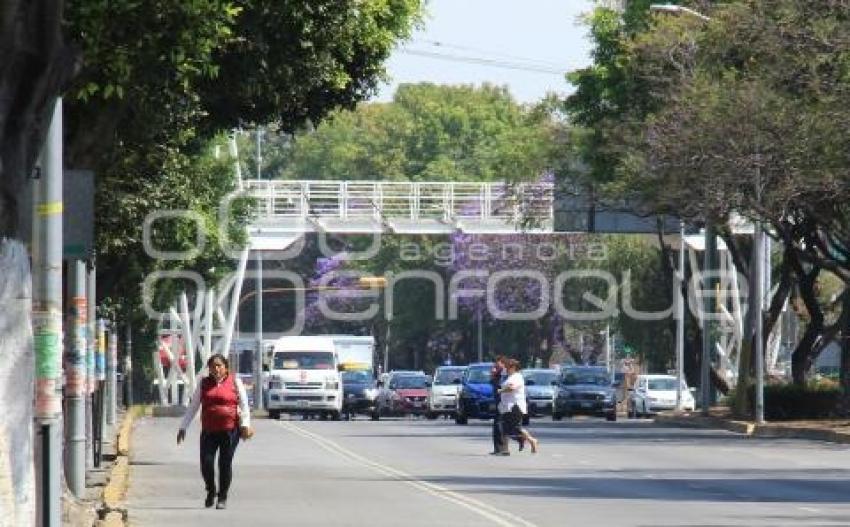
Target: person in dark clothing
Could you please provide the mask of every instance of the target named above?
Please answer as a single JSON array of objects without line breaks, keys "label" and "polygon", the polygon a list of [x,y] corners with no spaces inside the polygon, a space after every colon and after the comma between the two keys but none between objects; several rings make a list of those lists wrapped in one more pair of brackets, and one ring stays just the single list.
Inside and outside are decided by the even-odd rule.
[{"label": "person in dark clothing", "polygon": [[[250,409],[244,387],[238,377],[230,374],[227,358],[220,354],[214,354],[207,363],[210,374],[199,382],[181,423],[177,436],[177,443],[180,444],[185,438],[186,430],[197,413],[201,409],[200,461],[202,475],[205,482],[207,494],[205,504],[207,508],[212,507],[217,495],[216,509],[226,509],[227,497],[232,478],[232,460],[240,439],[249,439],[253,434],[250,424]],[[216,492],[215,471],[216,452],[218,455],[219,479],[218,493]]]},{"label": "person in dark clothing", "polygon": [[[504,436],[502,432],[502,422],[498,411],[496,411],[492,427],[492,438],[494,448],[490,455],[502,455],[506,454]],[[502,379],[505,369],[505,357],[500,355],[495,358],[491,374],[490,383],[493,389],[494,397],[498,400]]]},{"label": "person in dark clothing", "polygon": [[[494,448],[490,455],[500,455],[504,456],[509,455],[507,438],[505,435],[503,427],[503,422],[497,408],[492,427],[492,437]],[[490,381],[497,406],[499,401],[502,384],[507,374],[506,365],[509,359],[501,354],[495,358],[493,367],[491,370],[491,377]],[[518,443],[520,452],[524,449],[525,443],[523,436],[515,437]]]}]

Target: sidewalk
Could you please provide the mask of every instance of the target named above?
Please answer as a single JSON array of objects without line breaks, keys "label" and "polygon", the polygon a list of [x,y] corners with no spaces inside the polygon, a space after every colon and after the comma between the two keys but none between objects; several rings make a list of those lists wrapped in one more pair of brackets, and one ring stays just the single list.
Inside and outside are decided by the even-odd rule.
[{"label": "sidewalk", "polygon": [[723,429],[753,437],[776,438],[787,438],[822,441],[846,444],[850,444],[850,419],[799,420],[776,422],[770,422],[759,425],[751,421],[737,420],[732,418],[727,408],[712,408],[708,416],[703,416],[699,413],[687,413],[665,412],[656,416],[655,423],[659,425],[698,428],[710,428]]},{"label": "sidewalk", "polygon": [[111,441],[105,441],[101,467],[96,469],[88,469],[86,477],[86,492],[85,499],[79,499],[66,491],[62,498],[62,524],[74,527],[119,527],[125,525],[126,513],[123,504],[127,486],[129,443],[132,424],[137,417],[145,412],[145,407],[135,406],[127,411],[120,411]]}]

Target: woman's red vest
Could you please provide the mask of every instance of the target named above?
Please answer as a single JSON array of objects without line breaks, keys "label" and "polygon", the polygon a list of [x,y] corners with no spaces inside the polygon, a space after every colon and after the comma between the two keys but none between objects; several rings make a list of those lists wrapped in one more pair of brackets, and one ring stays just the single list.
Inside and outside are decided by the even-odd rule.
[{"label": "woman's red vest", "polygon": [[228,374],[221,383],[217,383],[214,378],[208,377],[204,378],[201,385],[202,429],[208,432],[217,432],[234,430],[238,425],[238,397],[233,376]]}]

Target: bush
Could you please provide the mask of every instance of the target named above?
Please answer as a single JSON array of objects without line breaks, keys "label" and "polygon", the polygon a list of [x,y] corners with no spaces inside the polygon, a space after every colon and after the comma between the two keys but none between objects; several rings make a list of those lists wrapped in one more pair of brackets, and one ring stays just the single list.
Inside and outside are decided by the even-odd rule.
[{"label": "bush", "polygon": [[780,384],[766,385],[764,393],[765,407],[765,420],[774,420],[813,419],[827,418],[836,416],[842,392],[837,383],[829,382],[813,382],[803,386],[791,384]]}]

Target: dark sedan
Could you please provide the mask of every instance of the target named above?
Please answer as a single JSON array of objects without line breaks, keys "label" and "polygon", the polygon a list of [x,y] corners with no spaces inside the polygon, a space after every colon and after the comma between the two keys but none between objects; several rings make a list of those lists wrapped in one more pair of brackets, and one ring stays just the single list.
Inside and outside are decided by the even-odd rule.
[{"label": "dark sedan", "polygon": [[616,390],[612,382],[610,373],[603,367],[570,367],[562,370],[558,385],[558,390],[552,415],[553,420],[559,420],[563,417],[570,417],[577,414],[605,417],[610,421],[616,421],[616,407],[617,403]]},{"label": "dark sedan", "polygon": [[343,385],[343,406],[342,411],[346,419],[349,419],[355,415],[359,414],[371,416],[374,412],[376,407],[376,399],[377,393],[376,382],[373,377],[371,370],[349,370],[341,372],[341,376]]}]

